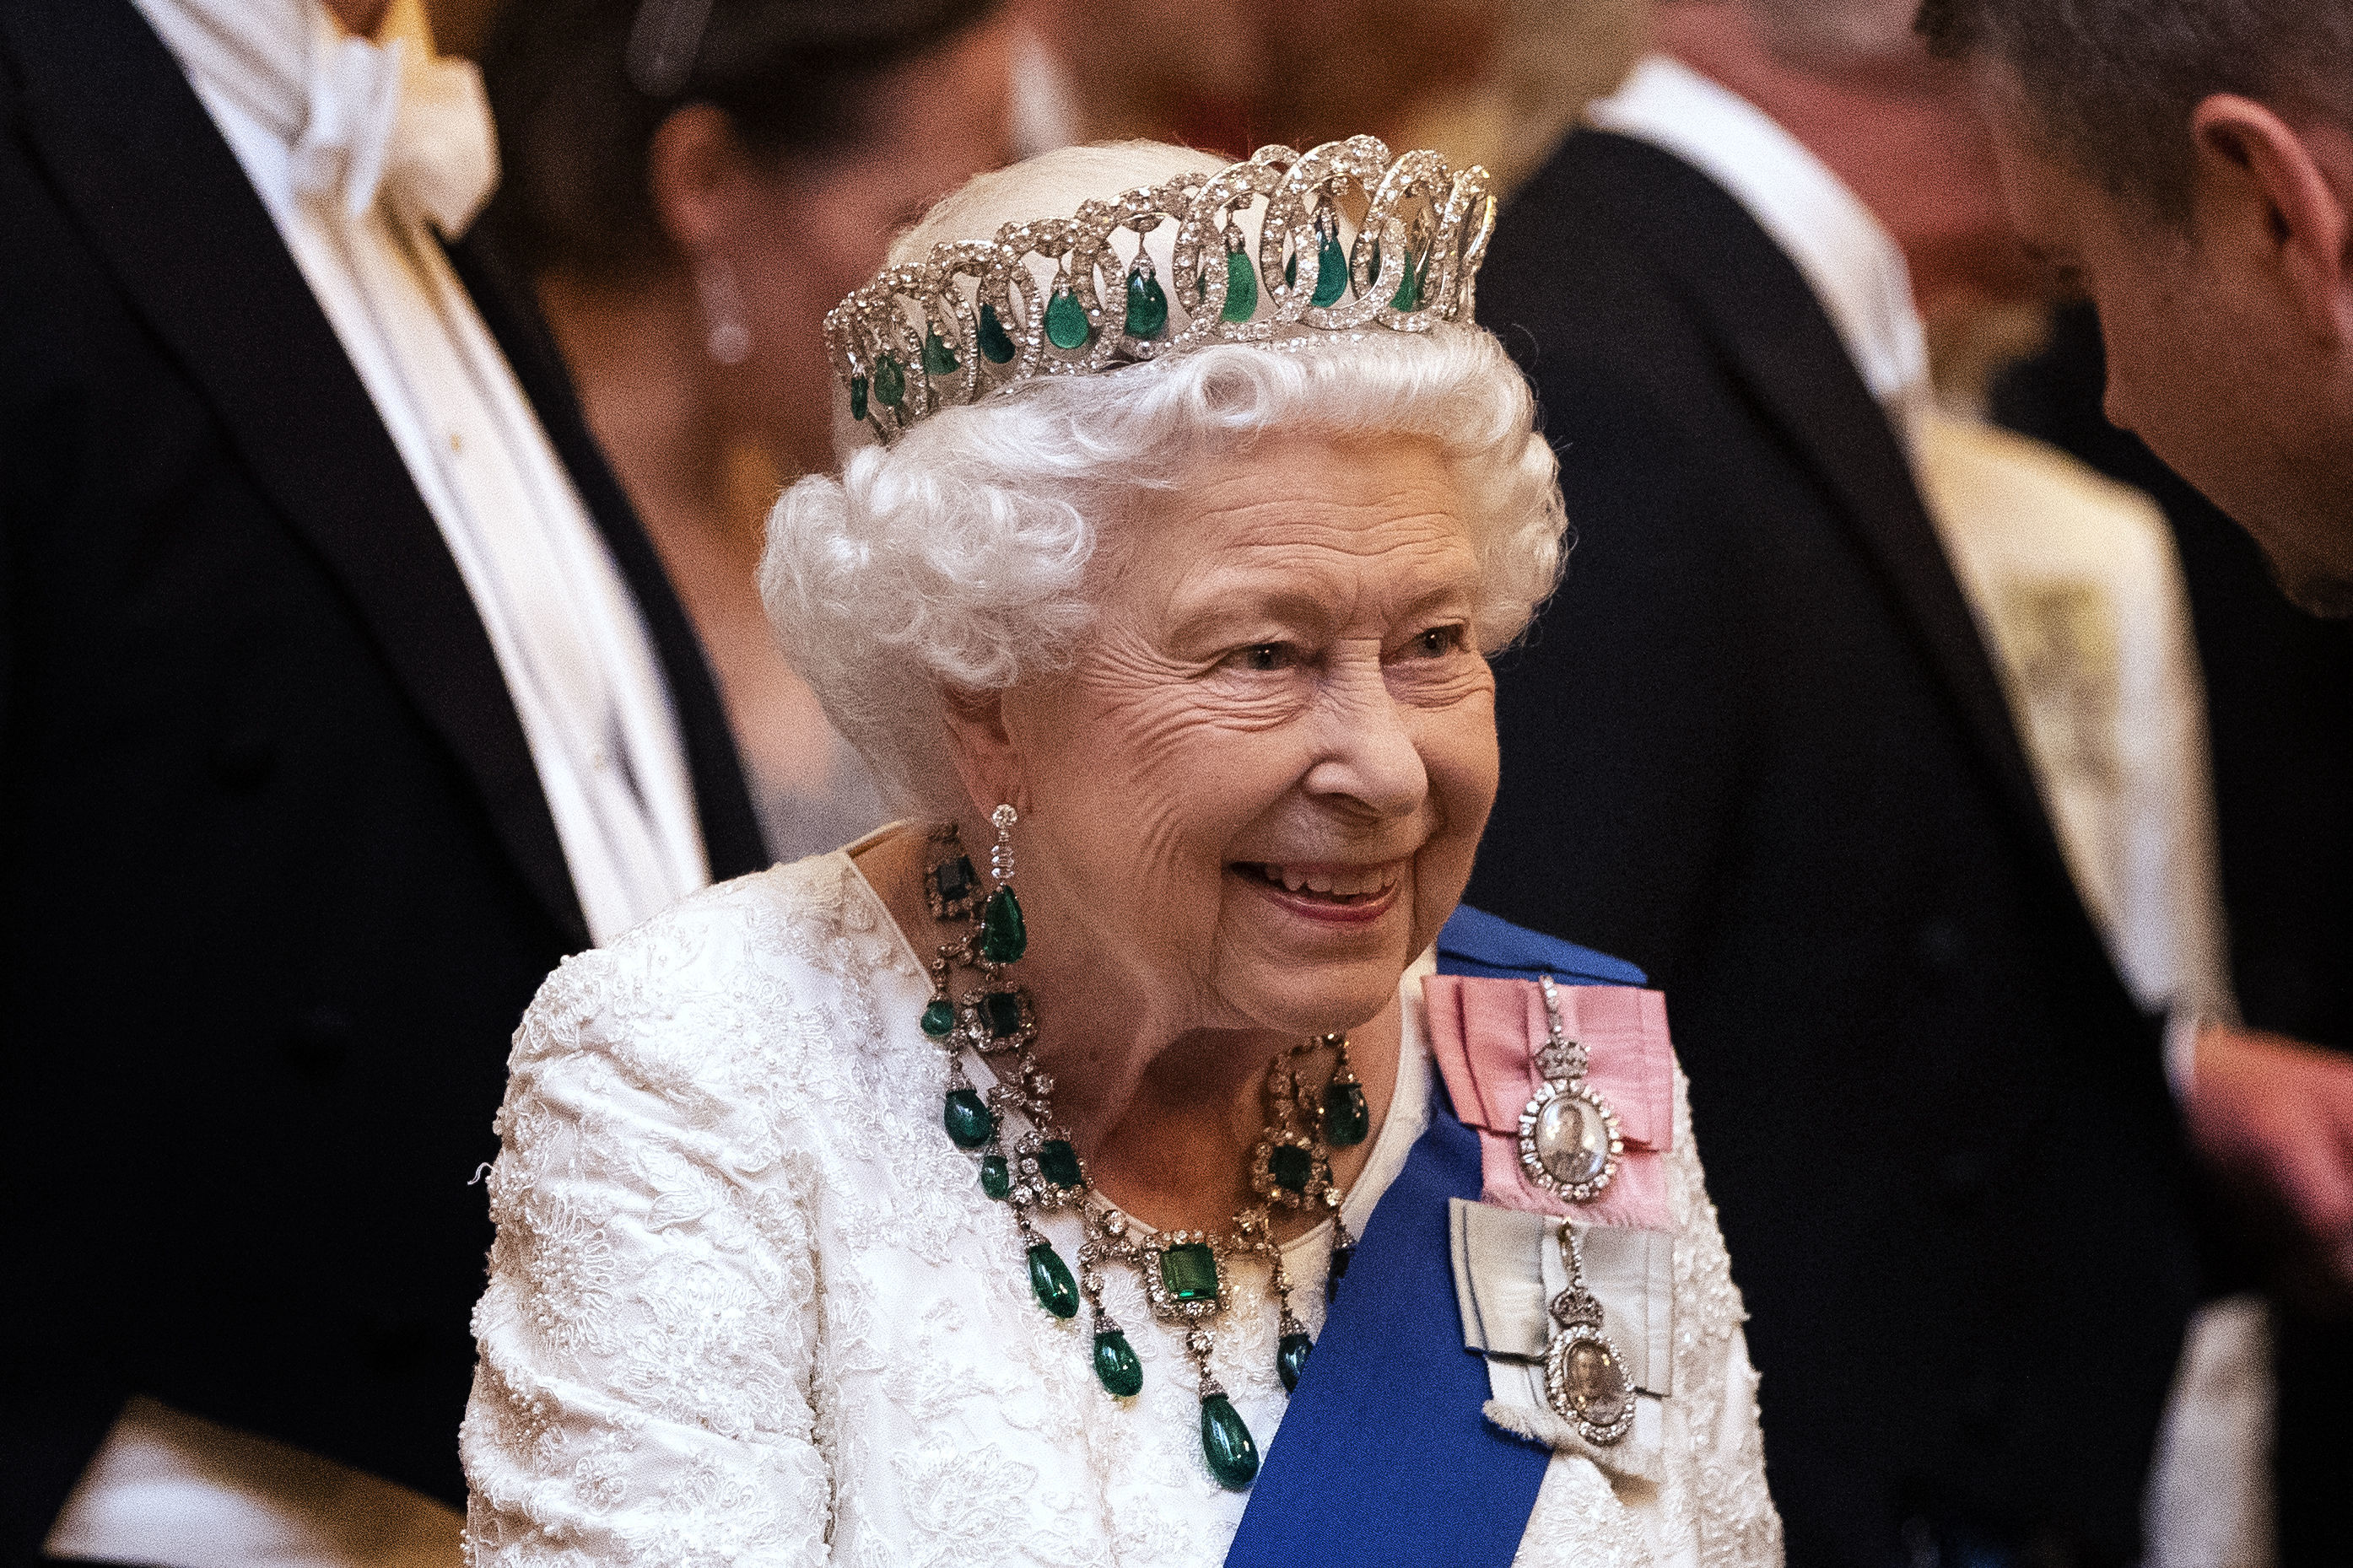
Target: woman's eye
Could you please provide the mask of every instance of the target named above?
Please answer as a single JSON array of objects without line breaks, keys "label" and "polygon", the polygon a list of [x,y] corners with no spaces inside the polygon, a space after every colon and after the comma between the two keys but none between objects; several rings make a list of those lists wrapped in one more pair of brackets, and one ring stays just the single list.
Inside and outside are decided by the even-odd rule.
[{"label": "woman's eye", "polygon": [[1250,645],[1228,655],[1227,662],[1232,667],[1254,672],[1270,672],[1288,668],[1294,660],[1293,651],[1286,645],[1276,643]]},{"label": "woman's eye", "polygon": [[1460,623],[1429,629],[1418,635],[1409,647],[1413,656],[1422,658],[1439,658],[1459,650],[1467,646],[1468,628]]}]

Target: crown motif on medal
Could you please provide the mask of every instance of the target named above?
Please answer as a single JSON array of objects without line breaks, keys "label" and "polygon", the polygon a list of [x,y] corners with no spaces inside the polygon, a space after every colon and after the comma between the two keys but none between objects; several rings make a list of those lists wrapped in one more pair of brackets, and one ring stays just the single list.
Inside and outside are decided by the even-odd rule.
[{"label": "crown motif on medal", "polygon": [[[1361,135],[1302,152],[1273,144],[1229,167],[1082,204],[1074,216],[1007,224],[992,240],[944,242],[919,264],[887,268],[828,314],[824,331],[852,415],[886,443],[940,408],[976,402],[1035,376],[1092,374],[1222,342],[1289,343],[1340,333],[1360,339],[1378,331],[1413,331],[1472,317],[1473,279],[1495,222],[1488,173],[1477,164],[1455,173],[1437,152],[1412,151],[1394,158],[1378,139]],[[1165,284],[1146,238],[1166,225],[1174,230]]]}]

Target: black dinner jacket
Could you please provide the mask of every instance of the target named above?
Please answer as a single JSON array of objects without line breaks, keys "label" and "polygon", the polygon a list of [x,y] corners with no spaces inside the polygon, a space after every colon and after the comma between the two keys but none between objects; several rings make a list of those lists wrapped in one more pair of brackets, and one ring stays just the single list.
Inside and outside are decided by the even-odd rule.
[{"label": "black dinner jacket", "polygon": [[[523,733],[468,590],[367,395],[258,197],[169,54],[125,0],[0,0],[0,1255],[11,1281],[0,1429],[6,1553],[30,1550],[124,1397],[134,1391],[459,1500],[456,1435],[474,1359],[468,1324],[491,1234],[476,1168],[492,1158],[509,1037],[543,976],[589,938]],[[765,863],[733,743],[698,643],[621,491],[596,452],[543,331],[476,246],[451,252],[636,595],[677,709],[712,873],[723,879]]]},{"label": "black dinner jacket", "polygon": [[1624,954],[1667,994],[1710,1184],[1749,1310],[1769,1476],[1797,1565],[1896,1563],[1905,1520],[1957,1521],[2120,1563],[2135,1548],[2140,1488],[2195,1282],[2178,1127],[2162,1077],[2158,1026],[2133,1005],[2069,879],[1989,660],[1891,429],[1798,269],[1732,196],[1685,163],[1639,141],[1577,132],[1504,212],[1480,285],[1480,312],[1534,375],[1577,539],[1565,580],[1525,647],[1498,664],[1504,784],[1467,899],[1503,916]]}]

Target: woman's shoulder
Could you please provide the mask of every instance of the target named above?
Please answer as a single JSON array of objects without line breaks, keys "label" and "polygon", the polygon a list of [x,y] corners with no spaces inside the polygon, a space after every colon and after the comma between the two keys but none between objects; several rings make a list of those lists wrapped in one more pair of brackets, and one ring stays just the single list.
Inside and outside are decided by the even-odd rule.
[{"label": "woman's shoulder", "polygon": [[788,1068],[816,1047],[831,1053],[856,1042],[879,1043],[884,1033],[873,1002],[878,983],[920,983],[921,975],[887,913],[845,853],[834,852],[723,882],[690,896],[602,947],[566,958],[543,984],[516,1035],[511,1067],[519,1075],[549,1059],[587,1052],[614,1058],[640,1086],[659,1090]]}]

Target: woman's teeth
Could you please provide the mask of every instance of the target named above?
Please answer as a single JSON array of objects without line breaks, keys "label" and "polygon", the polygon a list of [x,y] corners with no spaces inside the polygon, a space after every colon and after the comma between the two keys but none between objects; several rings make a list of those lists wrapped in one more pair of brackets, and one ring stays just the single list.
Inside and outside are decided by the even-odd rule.
[{"label": "woman's teeth", "polygon": [[1304,892],[1336,898],[1350,898],[1383,892],[1395,883],[1395,867],[1386,865],[1357,868],[1297,867],[1262,862],[1253,868],[1261,877],[1293,892]]}]

